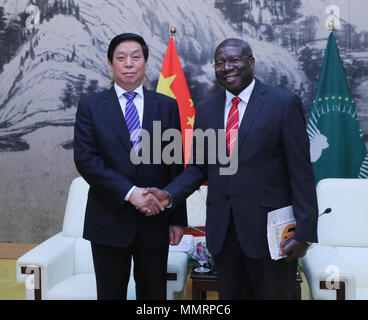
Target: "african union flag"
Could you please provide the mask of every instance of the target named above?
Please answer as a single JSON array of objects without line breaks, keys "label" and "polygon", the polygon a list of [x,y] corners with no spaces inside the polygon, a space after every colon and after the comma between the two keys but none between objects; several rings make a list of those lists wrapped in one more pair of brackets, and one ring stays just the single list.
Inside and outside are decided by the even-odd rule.
[{"label": "african union flag", "polygon": [[333,32],[331,32],[328,41],[319,80],[316,96],[310,116],[307,129],[310,141],[311,160],[313,165],[316,181],[326,178],[368,178],[368,163],[367,152],[362,133],[357,117],[353,100],[351,96],[341,60]]}]

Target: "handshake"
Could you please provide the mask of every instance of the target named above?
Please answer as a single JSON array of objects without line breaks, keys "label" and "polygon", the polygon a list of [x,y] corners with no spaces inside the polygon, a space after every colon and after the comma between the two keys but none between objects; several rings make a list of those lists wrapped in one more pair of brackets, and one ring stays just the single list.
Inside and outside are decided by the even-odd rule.
[{"label": "handshake", "polygon": [[157,214],[164,210],[166,206],[170,204],[171,200],[168,193],[155,187],[145,188],[136,187],[133,191],[128,200],[136,209],[148,216],[156,215]]},{"label": "handshake", "polygon": [[[170,204],[171,200],[169,193],[154,187],[146,188],[142,188],[136,187],[133,191],[128,200],[132,204],[136,207],[135,208],[147,216],[152,216],[157,214],[164,210],[166,206]],[[184,227],[173,225],[169,225],[169,234],[170,244],[175,246],[179,244],[183,236],[184,232]]]}]

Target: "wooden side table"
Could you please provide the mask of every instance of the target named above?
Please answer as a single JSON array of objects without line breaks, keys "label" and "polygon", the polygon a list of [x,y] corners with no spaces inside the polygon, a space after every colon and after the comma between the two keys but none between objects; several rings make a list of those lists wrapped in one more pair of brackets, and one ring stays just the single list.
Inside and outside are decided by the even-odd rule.
[{"label": "wooden side table", "polygon": [[[217,282],[217,275],[211,272],[205,273],[199,273],[192,270],[190,274],[190,278],[192,281],[192,300],[206,300],[207,296],[207,291],[218,291]],[[296,289],[295,296],[296,300],[301,300],[301,284],[303,280],[298,271],[296,277]]]},{"label": "wooden side table", "polygon": [[199,273],[192,270],[190,275],[190,279],[192,279],[192,299],[195,300],[206,300],[207,296],[206,292],[209,291],[218,291],[217,282],[217,275],[212,273],[212,272],[203,273]]}]

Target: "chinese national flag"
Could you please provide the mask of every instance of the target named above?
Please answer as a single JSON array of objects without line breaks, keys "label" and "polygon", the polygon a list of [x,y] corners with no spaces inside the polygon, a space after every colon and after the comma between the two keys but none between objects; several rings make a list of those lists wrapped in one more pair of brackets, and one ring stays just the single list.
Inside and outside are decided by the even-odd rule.
[{"label": "chinese national flag", "polygon": [[180,62],[176,49],[174,39],[175,38],[171,37],[167,48],[162,67],[161,72],[156,91],[166,95],[177,100],[179,111],[181,124],[181,128],[183,140],[184,160],[184,165],[186,165],[190,157],[195,113],[195,109]]}]

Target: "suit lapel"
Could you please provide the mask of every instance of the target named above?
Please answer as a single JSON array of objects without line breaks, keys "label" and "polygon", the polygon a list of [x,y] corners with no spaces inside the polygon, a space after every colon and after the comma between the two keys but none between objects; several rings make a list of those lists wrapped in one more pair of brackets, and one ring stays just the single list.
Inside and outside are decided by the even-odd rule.
[{"label": "suit lapel", "polygon": [[155,115],[158,110],[158,102],[154,93],[154,92],[147,90],[144,87],[143,91],[144,97],[144,107],[142,123],[142,128],[148,131],[150,135],[151,139],[152,138],[153,126],[153,120],[155,119]]},{"label": "suit lapel", "polygon": [[241,123],[239,128],[238,135],[238,147],[239,149],[242,142],[243,142],[250,128],[263,106],[266,96],[266,91],[263,84],[258,80],[256,80],[255,86],[252,93],[245,112]]},{"label": "suit lapel", "polygon": [[[157,163],[155,156],[154,156],[161,147],[162,140],[161,140],[163,132],[162,131],[165,126],[164,119],[166,118],[163,113],[167,112],[164,106],[161,106],[160,95],[153,91],[149,90],[143,89],[144,99],[144,109],[142,123],[142,130],[145,130],[149,137],[147,141],[143,135],[141,145],[143,150],[149,151],[148,154],[151,163]],[[161,127],[161,131],[155,132],[153,127],[154,121],[158,121]],[[144,158],[147,157],[147,153],[142,155]],[[161,156],[161,152],[157,155]],[[157,135],[154,137],[154,133]],[[156,150],[153,149],[156,148]]]},{"label": "suit lapel", "polygon": [[225,90],[219,94],[219,98],[216,98],[215,100],[217,104],[216,106],[217,114],[217,129],[224,129],[224,117],[225,105],[226,95]]},{"label": "suit lapel", "polygon": [[[219,140],[219,130],[225,130],[224,119],[225,110],[226,92],[224,89],[223,91],[218,94],[215,98],[214,100],[216,105],[215,106],[214,110],[216,110],[217,118],[217,122],[215,127],[214,125],[214,128],[217,132],[218,138]],[[225,144],[226,155],[228,156],[228,151],[226,146]],[[217,152],[217,161],[219,161],[219,155]],[[216,142],[219,143],[219,142],[220,141]]]},{"label": "suit lapel", "polygon": [[104,105],[108,115],[114,127],[122,141],[123,145],[130,151],[132,147],[132,144],[130,140],[130,135],[126,123],[116,92],[113,86],[110,90],[106,91],[104,98]]}]

